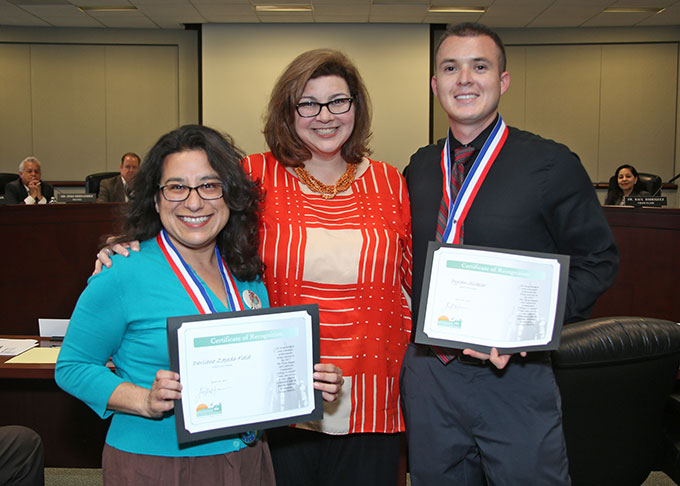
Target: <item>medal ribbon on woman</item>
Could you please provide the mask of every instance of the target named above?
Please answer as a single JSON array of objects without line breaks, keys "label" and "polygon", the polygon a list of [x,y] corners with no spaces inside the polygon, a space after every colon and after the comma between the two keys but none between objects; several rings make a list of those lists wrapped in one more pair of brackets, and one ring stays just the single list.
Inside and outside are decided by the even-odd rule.
[{"label": "medal ribbon on woman", "polygon": [[448,211],[447,225],[442,237],[442,243],[461,244],[460,232],[467,214],[478,191],[507,138],[508,129],[499,113],[498,120],[477,156],[454,201],[453,202],[450,183],[451,164],[450,157],[450,133],[447,139],[442,152],[441,162],[443,177],[443,192]]},{"label": "medal ribbon on woman", "polygon": [[[217,313],[217,311],[208,295],[205,287],[181,256],[170,240],[164,228],[157,236],[156,240],[174,272],[201,314]],[[240,311],[245,309],[243,302],[238,292],[234,279],[220,254],[219,249],[215,245],[215,251],[228,300],[228,309],[232,311]],[[240,438],[247,445],[253,445],[259,436],[259,431],[254,430],[241,433]]]},{"label": "medal ribbon on woman", "polygon": [[[189,266],[183,259],[170,240],[165,229],[162,229],[156,238],[159,245],[174,272],[201,314],[206,314],[218,312],[207,293],[207,290]],[[216,245],[215,251],[224,284],[228,302],[228,309],[232,311],[240,311],[245,309],[243,302],[239,294],[233,277],[224,262]]]}]

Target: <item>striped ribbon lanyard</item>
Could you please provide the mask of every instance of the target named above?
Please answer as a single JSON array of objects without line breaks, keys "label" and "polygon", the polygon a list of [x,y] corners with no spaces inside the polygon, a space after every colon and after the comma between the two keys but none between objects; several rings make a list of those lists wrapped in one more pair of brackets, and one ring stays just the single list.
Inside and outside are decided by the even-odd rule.
[{"label": "striped ribbon lanyard", "polygon": [[[201,314],[215,313],[217,311],[207,293],[207,290],[187,263],[183,259],[170,240],[165,229],[162,229],[156,239],[162,251],[182,285]],[[239,311],[244,310],[244,304],[239,294],[233,277],[224,262],[216,245],[215,251],[219,266],[220,271],[227,295],[228,309],[232,311]]]},{"label": "striped ribbon lanyard", "polygon": [[442,237],[442,243],[448,243],[459,244],[461,228],[474,199],[477,193],[506,140],[508,133],[508,129],[500,115],[495,125],[476,158],[460,189],[457,197],[453,200],[449,182],[451,169],[450,152],[450,131],[442,152],[441,162],[443,177],[443,192],[448,211],[447,224]]}]

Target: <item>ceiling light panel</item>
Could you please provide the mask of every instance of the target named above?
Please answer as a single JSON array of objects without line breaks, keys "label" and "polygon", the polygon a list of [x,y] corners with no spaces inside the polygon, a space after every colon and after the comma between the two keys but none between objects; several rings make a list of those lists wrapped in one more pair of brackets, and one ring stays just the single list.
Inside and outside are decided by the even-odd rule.
[{"label": "ceiling light panel", "polygon": [[255,10],[259,13],[283,13],[312,12],[312,5],[256,5]]},{"label": "ceiling light panel", "polygon": [[32,5],[22,6],[23,9],[35,15],[52,26],[59,27],[102,27],[101,23],[84,13],[74,6],[69,4],[68,6],[63,5]]},{"label": "ceiling light panel", "polygon": [[658,7],[609,7],[602,10],[602,13],[618,13],[622,14],[635,13],[633,14],[640,13],[655,14],[659,13],[664,10],[664,8]]},{"label": "ceiling light panel", "polygon": [[486,7],[480,7],[446,6],[430,6],[428,10],[429,13],[443,13],[466,14],[481,14],[486,11]]}]

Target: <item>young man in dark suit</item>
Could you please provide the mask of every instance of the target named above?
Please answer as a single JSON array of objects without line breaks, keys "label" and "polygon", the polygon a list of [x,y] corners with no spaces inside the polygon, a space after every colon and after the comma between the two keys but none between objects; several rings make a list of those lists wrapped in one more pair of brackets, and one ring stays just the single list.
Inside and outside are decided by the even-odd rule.
[{"label": "young man in dark suit", "polygon": [[[487,247],[571,255],[565,323],[586,319],[597,297],[612,284],[618,265],[618,251],[587,173],[576,156],[566,146],[514,128],[506,128],[498,112],[498,102],[510,85],[510,76],[505,70],[505,54],[502,42],[495,32],[478,24],[460,24],[448,28],[435,52],[436,72],[431,81],[432,89],[449,118],[448,153],[444,141],[420,149],[412,156],[406,176],[411,202],[413,233],[413,315],[417,317],[425,263],[428,242],[437,239],[438,218],[446,228],[448,213],[440,217],[443,194],[448,191],[450,200],[456,201],[456,193],[443,184],[459,184],[470,173],[476,157],[488,139],[499,134],[496,155],[474,194],[462,188],[458,198],[472,197],[472,202],[464,221],[454,221],[459,231],[456,242]],[[555,383],[548,352],[501,355],[494,347],[488,355],[472,350],[434,350],[428,346],[410,344],[402,366],[401,393],[409,446],[409,460],[412,485],[449,484],[474,486],[531,484],[556,486],[570,484],[562,424],[560,395]],[[443,171],[458,175],[457,183],[450,177],[444,178]]]}]

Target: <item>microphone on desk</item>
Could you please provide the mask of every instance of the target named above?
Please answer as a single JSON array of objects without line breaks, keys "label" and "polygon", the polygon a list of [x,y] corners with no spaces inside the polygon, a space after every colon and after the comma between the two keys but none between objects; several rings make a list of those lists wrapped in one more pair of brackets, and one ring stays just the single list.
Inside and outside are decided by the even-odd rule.
[{"label": "microphone on desk", "polygon": [[680,173],[677,174],[668,181],[667,182],[667,183],[671,183],[677,179],[680,178]]},{"label": "microphone on desk", "polygon": [[[58,204],[59,202],[55,196],[54,194],[48,203],[49,204]],[[56,194],[56,195],[60,197],[64,195],[65,194],[56,188],[53,188],[53,189]]]}]

